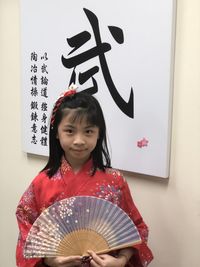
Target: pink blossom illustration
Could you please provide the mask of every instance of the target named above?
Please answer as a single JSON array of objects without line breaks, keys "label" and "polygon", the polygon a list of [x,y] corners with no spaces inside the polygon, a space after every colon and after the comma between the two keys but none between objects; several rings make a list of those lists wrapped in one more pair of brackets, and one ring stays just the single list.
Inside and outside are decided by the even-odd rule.
[{"label": "pink blossom illustration", "polygon": [[137,141],[137,146],[140,148],[147,147],[149,142],[146,138],[142,138],[144,139]]}]

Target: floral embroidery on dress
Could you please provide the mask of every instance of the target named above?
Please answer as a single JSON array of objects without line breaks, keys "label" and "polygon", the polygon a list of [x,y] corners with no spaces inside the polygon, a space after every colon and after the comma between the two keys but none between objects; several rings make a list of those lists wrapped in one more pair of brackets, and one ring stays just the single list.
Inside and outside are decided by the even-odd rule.
[{"label": "floral embroidery on dress", "polygon": [[28,221],[33,222],[38,215],[38,211],[35,208],[35,197],[32,183],[25,192],[19,203],[16,213],[21,220],[22,221]]},{"label": "floral embroidery on dress", "polygon": [[[94,167],[92,167],[85,173],[89,176],[92,176],[94,172]],[[97,168],[97,170],[98,170],[98,169]]]},{"label": "floral embroidery on dress", "polygon": [[62,178],[62,177],[60,169],[58,169],[58,170],[51,178],[52,181],[57,180],[63,179]]},{"label": "floral embroidery on dress", "polygon": [[64,156],[61,161],[61,165],[60,170],[61,170],[61,174],[64,175],[69,171],[72,169],[70,165],[65,159]]},{"label": "floral embroidery on dress", "polygon": [[121,174],[119,170],[110,168],[107,168],[106,171],[107,174],[111,174],[114,178],[116,178],[120,176],[121,176]]},{"label": "floral embroidery on dress", "polygon": [[109,185],[99,184],[97,182],[96,191],[95,195],[98,197],[102,198],[111,202],[117,205],[119,205],[121,200],[121,191],[119,187],[113,185],[107,184]]},{"label": "floral embroidery on dress", "polygon": [[22,199],[20,201],[20,205],[21,203],[27,205],[31,205],[33,201],[34,197],[35,198],[34,194],[33,185],[31,184],[27,189],[24,194]]}]

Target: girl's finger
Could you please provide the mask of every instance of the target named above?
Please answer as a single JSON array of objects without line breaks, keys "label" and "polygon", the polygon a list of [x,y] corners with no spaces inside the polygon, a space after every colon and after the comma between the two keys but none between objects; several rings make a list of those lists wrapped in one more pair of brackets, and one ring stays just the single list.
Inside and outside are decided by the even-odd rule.
[{"label": "girl's finger", "polygon": [[88,253],[92,258],[91,263],[92,266],[96,267],[97,266],[101,266],[102,264],[102,259],[94,252],[89,250]]}]

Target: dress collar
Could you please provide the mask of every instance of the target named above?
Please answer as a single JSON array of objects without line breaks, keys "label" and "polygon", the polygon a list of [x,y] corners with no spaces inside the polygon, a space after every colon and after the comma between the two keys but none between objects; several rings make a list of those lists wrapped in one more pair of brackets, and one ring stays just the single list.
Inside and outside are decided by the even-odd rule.
[{"label": "dress collar", "polygon": [[[64,175],[68,172],[73,172],[73,170],[71,166],[67,160],[66,160],[64,156],[62,156],[60,170],[62,175]],[[93,169],[93,160],[91,159],[89,159],[82,167],[78,172],[77,174],[81,172],[88,172],[86,173],[91,174]]]}]

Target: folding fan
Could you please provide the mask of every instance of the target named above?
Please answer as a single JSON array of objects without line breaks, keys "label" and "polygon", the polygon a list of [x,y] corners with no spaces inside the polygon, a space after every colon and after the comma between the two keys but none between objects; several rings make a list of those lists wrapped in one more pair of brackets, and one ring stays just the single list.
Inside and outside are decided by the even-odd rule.
[{"label": "folding fan", "polygon": [[123,248],[132,246],[141,242],[141,239],[138,230],[128,215],[120,208],[116,205],[110,202],[100,198],[85,196],[77,196],[58,201],[41,213],[32,226],[27,237],[24,250],[24,256],[27,258],[65,256],[76,255],[87,256],[87,250],[92,250],[99,254]]}]

